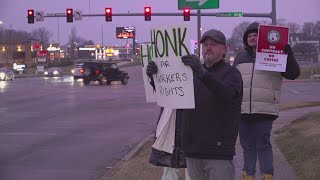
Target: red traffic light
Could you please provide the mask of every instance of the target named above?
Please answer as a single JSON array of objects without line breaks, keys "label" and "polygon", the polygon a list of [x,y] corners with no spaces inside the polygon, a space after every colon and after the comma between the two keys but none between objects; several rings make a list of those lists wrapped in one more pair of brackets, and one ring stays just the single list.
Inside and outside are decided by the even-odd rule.
[{"label": "red traffic light", "polygon": [[184,21],[190,21],[190,8],[184,8],[183,11]]},{"label": "red traffic light", "polygon": [[112,8],[105,8],[105,13],[106,21],[112,21]]},{"label": "red traffic light", "polygon": [[151,7],[144,7],[144,11],[145,21],[151,21]]},{"label": "red traffic light", "polygon": [[67,14],[68,15],[73,15],[73,9],[68,9],[66,10]]},{"label": "red traffic light", "polygon": [[34,10],[28,10],[28,16],[34,16]]},{"label": "red traffic light", "polygon": [[29,10],[27,11],[28,15],[28,22],[29,24],[33,24],[34,22],[34,10]]},{"label": "red traffic light", "polygon": [[151,13],[151,8],[149,7],[145,7],[145,13]]},{"label": "red traffic light", "polygon": [[73,9],[69,9],[71,8],[67,9],[66,8],[66,12],[67,22],[73,22]]},{"label": "red traffic light", "polygon": [[111,14],[112,12],[112,8],[105,8],[105,13],[107,14]]}]

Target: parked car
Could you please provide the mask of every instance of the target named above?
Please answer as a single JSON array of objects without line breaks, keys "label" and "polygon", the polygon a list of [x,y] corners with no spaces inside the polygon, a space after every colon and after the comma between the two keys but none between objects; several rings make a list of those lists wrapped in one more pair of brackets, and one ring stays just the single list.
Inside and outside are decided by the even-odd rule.
[{"label": "parked car", "polygon": [[44,72],[45,77],[62,77],[63,73],[62,69],[57,67],[51,67],[49,68],[48,69],[48,70]]},{"label": "parked car", "polygon": [[93,61],[95,62],[89,61],[91,62],[84,62],[82,66],[83,78],[83,82],[86,86],[87,85],[92,81],[98,81],[100,85],[104,85],[105,84],[109,85],[113,81],[121,81],[124,85],[128,83],[128,79],[129,79],[128,73],[125,72],[120,70],[119,69],[116,63],[107,62],[103,61]]},{"label": "parked car", "polygon": [[15,76],[13,71],[9,69],[4,67],[5,68],[0,68],[0,81],[5,81],[9,80],[13,81]]}]

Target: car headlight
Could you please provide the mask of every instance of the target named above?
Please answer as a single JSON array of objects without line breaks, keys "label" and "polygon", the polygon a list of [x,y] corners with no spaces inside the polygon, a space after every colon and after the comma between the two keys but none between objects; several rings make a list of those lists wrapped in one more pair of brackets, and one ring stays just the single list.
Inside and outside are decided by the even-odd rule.
[{"label": "car headlight", "polygon": [[60,73],[58,71],[54,71],[53,73],[54,75],[58,75]]},{"label": "car headlight", "polygon": [[46,71],[43,73],[46,75],[48,75],[48,72]]},{"label": "car headlight", "polygon": [[71,73],[74,74],[75,72],[74,68],[73,70],[72,68]]},{"label": "car headlight", "polygon": [[5,73],[1,72],[0,75],[1,78],[4,78],[5,77]]}]

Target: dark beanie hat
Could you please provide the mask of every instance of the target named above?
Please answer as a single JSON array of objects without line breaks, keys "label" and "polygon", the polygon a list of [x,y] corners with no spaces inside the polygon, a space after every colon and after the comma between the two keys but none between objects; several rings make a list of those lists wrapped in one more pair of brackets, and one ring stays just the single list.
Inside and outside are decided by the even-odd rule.
[{"label": "dark beanie hat", "polygon": [[206,31],[202,36],[200,40],[200,43],[203,43],[204,39],[208,37],[212,38],[212,39],[218,43],[225,45],[226,45],[226,39],[224,34],[220,31],[213,29]]},{"label": "dark beanie hat", "polygon": [[243,37],[243,41],[246,46],[248,46],[247,39],[249,34],[252,33],[258,33],[259,23],[255,22],[252,23],[247,27],[246,32],[245,32]]}]

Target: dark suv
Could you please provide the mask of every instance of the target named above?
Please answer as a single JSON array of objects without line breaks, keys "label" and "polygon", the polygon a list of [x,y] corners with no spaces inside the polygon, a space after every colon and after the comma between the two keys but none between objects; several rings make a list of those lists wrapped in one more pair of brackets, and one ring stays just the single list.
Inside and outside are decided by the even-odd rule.
[{"label": "dark suv", "polygon": [[129,79],[128,73],[125,72],[120,70],[119,69],[116,63],[104,62],[98,62],[94,61],[96,62],[84,62],[82,66],[83,70],[83,82],[86,86],[87,85],[92,81],[98,81],[100,85],[108,84],[109,85],[113,81],[121,81],[124,85],[128,83],[128,79]]}]

